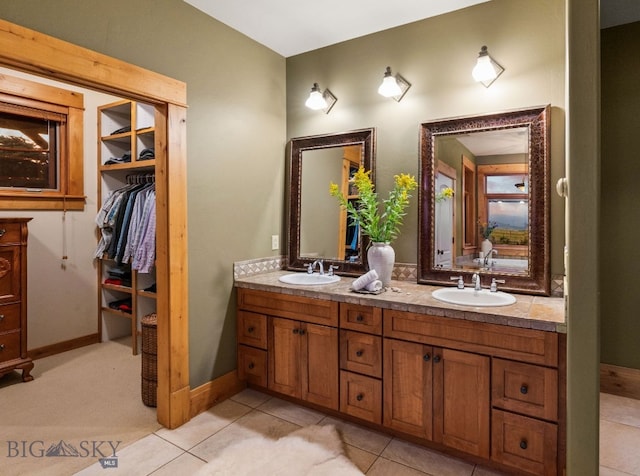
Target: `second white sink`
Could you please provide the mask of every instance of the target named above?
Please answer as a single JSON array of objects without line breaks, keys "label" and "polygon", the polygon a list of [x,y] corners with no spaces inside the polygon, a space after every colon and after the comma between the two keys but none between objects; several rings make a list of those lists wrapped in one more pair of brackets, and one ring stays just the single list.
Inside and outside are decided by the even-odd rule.
[{"label": "second white sink", "polygon": [[324,285],[334,283],[340,281],[340,277],[336,275],[332,275],[313,273],[314,274],[302,273],[292,273],[280,277],[279,281],[287,284],[298,285]]},{"label": "second white sink", "polygon": [[516,299],[513,295],[499,291],[494,293],[486,289],[477,291],[472,288],[459,289],[457,288],[442,288],[431,292],[434,298],[447,303],[466,306],[485,307],[506,306],[515,303]]}]

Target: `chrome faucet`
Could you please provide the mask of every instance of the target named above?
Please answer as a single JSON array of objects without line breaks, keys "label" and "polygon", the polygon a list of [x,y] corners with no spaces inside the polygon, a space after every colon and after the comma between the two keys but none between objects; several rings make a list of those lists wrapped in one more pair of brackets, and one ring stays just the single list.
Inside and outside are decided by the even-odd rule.
[{"label": "chrome faucet", "polygon": [[313,268],[314,270],[317,264],[318,266],[320,275],[324,275],[324,271],[323,260],[315,260],[311,266],[311,270],[313,273]]},{"label": "chrome faucet", "polygon": [[474,289],[475,291],[479,291],[482,290],[481,283],[480,275],[478,273],[474,273],[472,277],[472,282],[474,285]]},{"label": "chrome faucet", "polygon": [[492,248],[485,256],[484,259],[484,267],[488,267],[490,264],[490,259],[493,254],[497,255],[498,253],[498,251]]}]

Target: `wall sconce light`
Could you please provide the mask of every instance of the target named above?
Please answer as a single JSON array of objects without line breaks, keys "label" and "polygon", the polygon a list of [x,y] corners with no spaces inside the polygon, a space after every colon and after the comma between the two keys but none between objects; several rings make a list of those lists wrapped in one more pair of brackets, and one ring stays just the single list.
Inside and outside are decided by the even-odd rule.
[{"label": "wall sconce light", "polygon": [[378,89],[378,93],[385,97],[391,97],[398,102],[402,99],[411,85],[408,81],[399,74],[396,74],[395,77],[392,75],[391,68],[387,65],[382,84]]},{"label": "wall sconce light", "polygon": [[488,50],[486,46],[482,46],[478,57],[476,66],[473,68],[472,75],[475,81],[480,82],[487,88],[501,75],[504,70],[504,68],[499,64],[488,54]]},{"label": "wall sconce light", "polygon": [[315,110],[323,110],[327,115],[337,101],[337,98],[333,95],[329,89],[325,89],[325,91],[321,93],[318,83],[314,83],[309,96],[305,103],[308,108]]}]

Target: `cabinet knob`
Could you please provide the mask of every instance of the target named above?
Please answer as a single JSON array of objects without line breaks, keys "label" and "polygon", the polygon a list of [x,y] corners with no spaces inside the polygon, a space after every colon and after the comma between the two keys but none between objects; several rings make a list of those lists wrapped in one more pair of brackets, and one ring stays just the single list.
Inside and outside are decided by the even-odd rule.
[{"label": "cabinet knob", "polygon": [[357,315],[356,320],[358,322],[363,322],[364,319],[362,315]]},{"label": "cabinet knob", "polygon": [[5,317],[4,314],[0,314],[0,321],[4,320]]},{"label": "cabinet knob", "polygon": [[360,394],[357,395],[356,398],[358,401],[362,401],[364,397],[364,395],[360,393]]},{"label": "cabinet knob", "polygon": [[359,357],[361,357],[363,355],[364,351],[363,350],[359,350],[356,352],[356,356]]},{"label": "cabinet knob", "polygon": [[520,387],[520,391],[523,395],[528,393],[528,386],[525,384],[524,384]]},{"label": "cabinet knob", "polygon": [[300,330],[296,328],[294,329],[293,330],[293,334],[299,334],[300,332]]},{"label": "cabinet knob", "polygon": [[441,360],[441,356],[437,355],[433,358],[434,363],[439,363]]},{"label": "cabinet knob", "polygon": [[521,449],[526,450],[528,446],[527,441],[523,439],[524,440],[521,440],[519,445]]},{"label": "cabinet knob", "polygon": [[253,326],[251,326],[246,330],[250,333],[253,333],[255,329]]},{"label": "cabinet knob", "polygon": [[248,366],[249,369],[253,369],[255,366],[253,362],[251,362]]},{"label": "cabinet knob", "polygon": [[426,362],[428,362],[430,359],[431,358],[429,354],[428,353],[423,356],[423,360]]},{"label": "cabinet knob", "polygon": [[299,333],[300,335],[304,335],[306,331],[304,329],[300,329]]},{"label": "cabinet knob", "polygon": [[3,351],[5,349],[5,345],[4,344],[0,344],[0,351]]},{"label": "cabinet knob", "polygon": [[6,233],[6,229],[0,229],[0,237],[1,237]]}]

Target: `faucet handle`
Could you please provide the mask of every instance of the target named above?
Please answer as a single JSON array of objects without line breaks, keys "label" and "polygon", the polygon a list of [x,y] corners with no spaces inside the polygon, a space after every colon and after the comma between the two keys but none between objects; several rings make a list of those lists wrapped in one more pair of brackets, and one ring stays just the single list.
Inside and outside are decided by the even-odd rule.
[{"label": "faucet handle", "polygon": [[333,276],[334,274],[334,270],[338,269],[339,267],[340,266],[329,265],[328,274],[329,276]]},{"label": "faucet handle", "polygon": [[312,274],[313,272],[313,264],[311,263],[310,262],[307,266],[307,272],[308,274]]},{"label": "faucet handle", "polygon": [[455,280],[459,281],[457,283],[458,290],[459,289],[464,289],[464,283],[463,278],[462,276],[458,276],[456,277],[450,277],[450,280],[454,281]]},{"label": "faucet handle", "polygon": [[490,287],[490,292],[497,292],[498,290],[497,284],[499,283],[504,284],[505,282],[505,280],[501,280],[494,278],[492,278],[492,281]]}]

